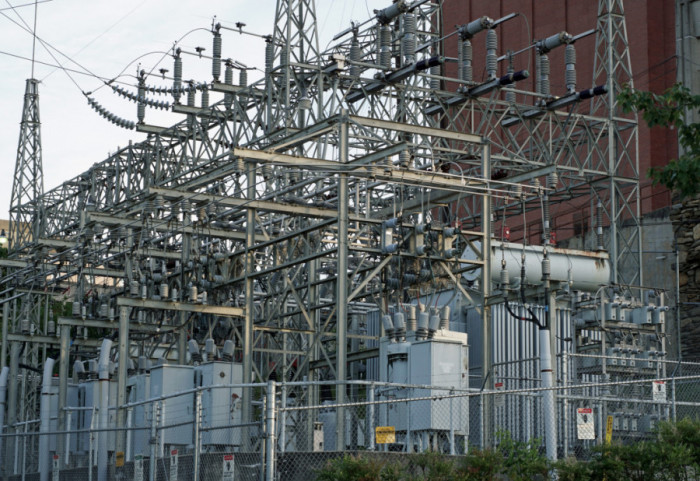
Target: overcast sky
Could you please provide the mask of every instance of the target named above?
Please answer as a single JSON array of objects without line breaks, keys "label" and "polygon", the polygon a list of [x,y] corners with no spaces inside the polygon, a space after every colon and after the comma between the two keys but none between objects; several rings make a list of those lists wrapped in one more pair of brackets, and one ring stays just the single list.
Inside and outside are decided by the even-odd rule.
[{"label": "overcast sky", "polygon": [[[180,38],[182,49],[192,51],[199,45],[211,52],[212,35],[209,31],[214,15],[222,25],[233,28],[236,22],[244,22],[248,31],[263,35],[272,34],[276,0],[38,0],[36,28],[38,38],[55,48],[51,53],[37,40],[35,51],[34,77],[41,82],[39,88],[44,181],[45,192],[52,189],[103,160],[118,147],[143,140],[145,135],[121,129],[101,117],[89,107],[83,92],[93,92],[96,100],[120,117],[136,121],[136,105],[117,96],[96,77],[72,72],[73,81],[61,70],[38,62],[55,65],[58,60],[64,67],[84,72],[85,68],[96,76],[111,79],[123,74],[120,80],[133,85],[138,65],[147,70],[166,68],[172,73],[172,58],[165,55]],[[0,71],[3,77],[0,92],[0,158],[5,171],[0,177],[0,218],[8,218],[26,79],[32,76],[32,62],[17,57],[32,58],[33,35],[26,31],[33,29],[35,8],[31,0],[0,0]],[[349,26],[351,20],[366,20],[374,9],[391,5],[391,0],[316,0],[321,48],[325,47],[334,35]],[[264,69],[264,41],[256,37],[225,31],[223,35],[223,58],[231,58],[260,69]],[[191,56],[183,56],[183,78],[211,81],[211,63]],[[182,118],[178,116],[159,117],[148,108],[145,121],[168,126]],[[260,76],[257,70],[249,75],[252,81]]]}]

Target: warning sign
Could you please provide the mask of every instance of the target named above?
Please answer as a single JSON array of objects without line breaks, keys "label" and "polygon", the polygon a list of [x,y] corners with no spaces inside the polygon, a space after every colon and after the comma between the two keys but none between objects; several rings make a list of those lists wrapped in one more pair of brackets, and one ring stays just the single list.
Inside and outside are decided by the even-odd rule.
[{"label": "warning sign", "polygon": [[178,449],[173,449],[170,453],[170,481],[177,481],[178,477]]},{"label": "warning sign", "polygon": [[59,455],[53,455],[52,468],[52,481],[59,481],[60,472],[59,469]]},{"label": "warning sign", "polygon": [[595,439],[595,427],[592,408],[577,408],[577,438],[580,440],[591,440]]},{"label": "warning sign", "polygon": [[[494,402],[494,406],[497,408],[501,408],[505,407],[505,395],[503,394],[496,394],[495,397]],[[497,382],[495,383],[494,384],[494,388],[497,392],[500,391],[502,392],[504,389],[504,383],[502,382]]]},{"label": "warning sign", "polygon": [[606,444],[610,444],[612,440],[613,428],[613,418],[612,414],[607,416],[606,429],[606,433],[605,442]]},{"label": "warning sign", "polygon": [[122,452],[118,452],[116,453],[115,462],[115,466],[118,467],[124,467],[125,457],[123,450]]},{"label": "warning sign", "polygon": [[223,471],[222,481],[234,481],[234,454],[228,454],[223,456],[223,468],[222,473]]},{"label": "warning sign", "polygon": [[379,426],[375,428],[375,436],[377,444],[388,444],[395,443],[395,428],[392,426]]},{"label": "warning sign", "polygon": [[667,400],[666,386],[665,381],[652,381],[652,397],[653,401],[660,402],[666,402]]},{"label": "warning sign", "polygon": [[141,455],[136,455],[134,459],[134,481],[143,481],[143,456]]}]

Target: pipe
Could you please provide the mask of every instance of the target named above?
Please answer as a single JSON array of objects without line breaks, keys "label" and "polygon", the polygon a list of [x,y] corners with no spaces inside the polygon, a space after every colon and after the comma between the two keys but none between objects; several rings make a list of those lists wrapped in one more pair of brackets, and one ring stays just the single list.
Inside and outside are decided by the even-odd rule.
[{"label": "pipe", "polygon": [[[67,404],[67,394],[69,377],[68,374],[69,370],[70,334],[70,326],[66,325],[59,325],[60,337],[59,377],[58,408],[58,432],[67,430],[65,422],[66,414],[65,408]],[[64,442],[64,436],[59,436],[56,450],[58,455],[62,455],[68,451],[68,447]]]},{"label": "pipe", "polygon": [[[0,435],[5,434],[4,433],[4,418],[6,403],[7,384],[9,375],[9,367],[4,366],[0,374]],[[3,442],[4,438],[0,436],[0,466],[3,466],[4,457],[3,446]]]},{"label": "pipe", "polygon": [[51,386],[53,370],[55,361],[51,358],[47,358],[45,362],[43,373],[41,394],[40,407],[40,427],[39,448],[39,469],[41,481],[48,481],[49,477],[50,463],[49,441],[50,421],[50,406]]},{"label": "pipe", "polygon": [[544,283],[545,318],[540,323],[540,358],[541,382],[544,389],[542,405],[544,421],[546,454],[548,459],[557,460],[557,431],[555,406],[553,386],[553,376],[551,342],[551,334],[553,329],[556,333],[556,307],[553,292],[550,296],[550,277],[549,258],[545,249],[542,264],[542,279]]},{"label": "pipe", "polygon": [[[265,476],[265,481],[274,481],[276,441],[275,439],[276,425],[275,421],[276,405],[276,381],[268,381],[266,397],[266,425]],[[345,386],[341,386],[341,389],[345,390]],[[340,436],[336,439],[343,439]]]},{"label": "pipe", "polygon": [[108,339],[104,339],[102,343],[98,365],[99,389],[100,393],[99,416],[98,449],[97,459],[98,471],[98,481],[107,481],[108,469],[108,451],[109,449],[107,431],[109,422],[108,408],[109,404],[109,376],[110,352],[112,345],[112,341]]}]

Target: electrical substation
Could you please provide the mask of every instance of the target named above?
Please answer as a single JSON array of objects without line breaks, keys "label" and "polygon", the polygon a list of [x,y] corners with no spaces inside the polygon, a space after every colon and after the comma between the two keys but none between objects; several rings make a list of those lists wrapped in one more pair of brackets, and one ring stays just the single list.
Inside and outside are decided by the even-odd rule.
[{"label": "electrical substation", "polygon": [[[100,93],[133,103],[134,119],[116,117],[96,95],[86,97],[94,115],[145,136],[52,190],[44,193],[36,80],[28,79],[12,197],[9,257],[0,262],[3,306],[0,465],[6,480],[66,471],[102,481],[128,475],[140,479],[226,478],[235,465],[236,479],[309,479],[294,474],[307,455],[346,451],[466,453],[470,446],[491,446],[502,430],[523,441],[540,438],[550,459],[580,452],[605,438],[607,418],[620,439],[644,439],[660,421],[676,416],[667,398],[666,298],[655,286],[642,286],[637,118],[620,113],[615,94],[631,79],[623,0],[599,0],[597,24],[582,32],[554,31],[530,45],[503,45],[498,26],[516,21],[519,11],[500,18],[482,17],[452,28],[438,0],[387,0],[387,6],[336,35],[327,49],[319,49],[314,0],[277,0],[273,33],[265,37],[264,77],[249,82],[249,68],[234,59],[248,37],[214,22],[210,48],[196,59],[175,46],[170,53],[172,77],[139,73],[136,85],[114,84]],[[591,207],[594,231],[583,251],[556,246],[549,207],[559,203]],[[576,41],[595,36],[594,78],[577,78]],[[152,108],[181,114],[181,121],[169,126],[148,123]],[[189,61],[211,63],[211,77],[188,81]],[[532,55],[532,69],[516,69],[518,55]],[[523,90],[519,82],[536,75],[536,91]],[[552,76],[565,79],[565,90],[550,87]]]}]

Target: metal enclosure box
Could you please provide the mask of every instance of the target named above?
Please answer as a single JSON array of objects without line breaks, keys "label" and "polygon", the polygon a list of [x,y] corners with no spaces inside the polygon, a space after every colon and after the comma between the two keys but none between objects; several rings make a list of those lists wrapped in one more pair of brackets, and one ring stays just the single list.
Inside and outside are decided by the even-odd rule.
[{"label": "metal enclosure box", "polygon": [[[127,414],[127,424],[136,429],[128,432],[127,437],[131,440],[130,444],[132,453],[127,453],[128,459],[131,459],[131,454],[135,455],[140,454],[145,455],[149,455],[149,444],[152,408],[152,404],[140,404],[132,408],[130,413]],[[128,402],[132,403],[144,401],[150,399],[150,374],[141,373],[127,379]]]},{"label": "metal enclosure box", "polygon": [[[449,388],[465,390],[468,386],[468,354],[466,340],[467,334],[447,332],[442,335],[439,330],[434,339],[414,342],[411,346],[411,353],[409,360],[410,384],[437,386],[444,386],[449,389],[413,389],[412,397],[425,397],[451,394]],[[447,431],[452,430],[457,434],[468,434],[468,398],[459,397],[450,399],[416,401],[409,403],[410,429],[414,431]],[[449,338],[445,334],[450,334]]]},{"label": "metal enclosure box", "polygon": [[163,400],[159,426],[178,425],[161,430],[159,434],[161,451],[165,445],[189,446],[193,441],[193,427],[194,415],[193,411],[194,393],[175,395],[184,391],[191,391],[194,387],[194,368],[190,366],[162,364],[151,369],[150,380],[150,393],[152,398],[163,396],[173,396]]},{"label": "metal enclosure box", "polygon": [[[206,430],[202,432],[202,445],[214,445],[224,447],[239,446],[241,441],[241,427],[229,427],[229,426],[241,424],[241,404],[242,388],[218,387],[202,391],[202,419],[204,428],[223,428],[221,429]],[[242,365],[239,363],[214,361],[205,363],[195,368],[201,387],[218,386],[228,386],[242,383]]]}]

